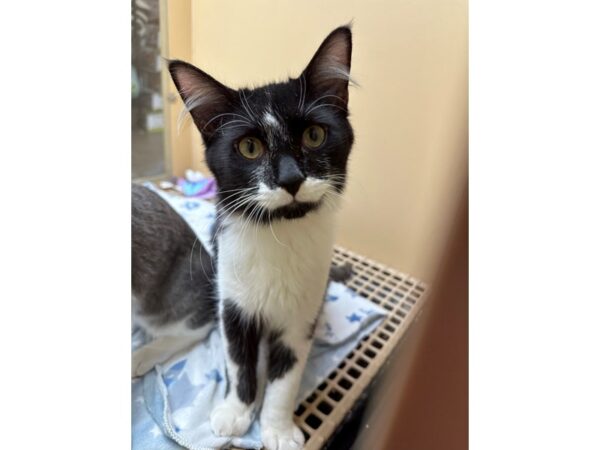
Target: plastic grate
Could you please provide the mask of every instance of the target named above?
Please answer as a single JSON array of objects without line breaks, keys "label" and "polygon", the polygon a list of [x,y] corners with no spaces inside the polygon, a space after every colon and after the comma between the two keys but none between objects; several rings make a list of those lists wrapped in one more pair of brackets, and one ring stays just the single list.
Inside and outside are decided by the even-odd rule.
[{"label": "plastic grate", "polygon": [[369,335],[365,336],[318,388],[300,404],[295,413],[295,422],[302,430],[306,439],[305,450],[320,449],[326,443],[349,412],[355,402],[374,377],[421,309],[425,298],[426,286],[423,282],[340,247],[335,247],[333,262],[340,265],[350,262],[353,267],[353,276],[345,284],[361,295],[388,311],[388,316]]}]

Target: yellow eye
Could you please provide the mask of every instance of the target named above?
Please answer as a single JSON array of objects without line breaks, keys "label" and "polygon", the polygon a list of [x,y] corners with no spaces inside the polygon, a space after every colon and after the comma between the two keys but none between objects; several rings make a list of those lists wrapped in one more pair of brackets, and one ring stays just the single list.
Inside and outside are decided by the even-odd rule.
[{"label": "yellow eye", "polygon": [[241,154],[246,158],[251,160],[259,158],[264,152],[264,148],[262,143],[259,139],[252,137],[244,137],[238,144],[238,149]]},{"label": "yellow eye", "polygon": [[326,132],[324,128],[318,125],[312,125],[307,128],[304,131],[302,139],[304,145],[309,148],[313,149],[317,148],[322,145],[325,140]]}]

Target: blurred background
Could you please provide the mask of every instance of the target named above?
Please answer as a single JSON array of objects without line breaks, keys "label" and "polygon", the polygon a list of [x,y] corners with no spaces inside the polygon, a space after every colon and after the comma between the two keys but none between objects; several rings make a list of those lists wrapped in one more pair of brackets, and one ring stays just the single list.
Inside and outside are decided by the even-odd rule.
[{"label": "blurred background", "polygon": [[159,56],[190,61],[231,87],[253,85],[299,75],[325,36],[336,27],[352,21],[354,37],[352,72],[360,86],[350,90],[350,110],[357,140],[351,156],[346,202],[339,219],[338,243],[345,247],[427,281],[431,280],[435,262],[447,236],[466,172],[467,160],[467,27],[466,0],[370,1],[331,0],[325,3],[313,0],[303,2],[256,0],[246,2],[191,0],[133,0],[132,75],[133,144],[132,177],[159,178],[166,175],[181,175],[189,168],[207,172],[199,134],[189,120],[179,132],[176,120],[183,106]]}]

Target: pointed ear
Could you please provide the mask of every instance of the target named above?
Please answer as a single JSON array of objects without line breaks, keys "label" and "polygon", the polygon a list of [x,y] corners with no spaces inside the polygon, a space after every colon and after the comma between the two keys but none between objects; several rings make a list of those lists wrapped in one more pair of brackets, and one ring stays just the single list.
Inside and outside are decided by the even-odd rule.
[{"label": "pointed ear", "polygon": [[321,45],[303,73],[307,81],[309,90],[312,90],[315,96],[330,95],[339,97],[345,106],[348,101],[348,84],[351,79],[350,75],[352,44],[352,34],[349,26],[343,26],[336,29],[328,35]]},{"label": "pointed ear", "polygon": [[190,64],[179,60],[169,61],[169,71],[187,110],[191,115],[196,126],[203,136],[210,137],[222,121],[216,117],[231,110],[231,103],[234,98],[235,91],[225,86],[201,70]]}]

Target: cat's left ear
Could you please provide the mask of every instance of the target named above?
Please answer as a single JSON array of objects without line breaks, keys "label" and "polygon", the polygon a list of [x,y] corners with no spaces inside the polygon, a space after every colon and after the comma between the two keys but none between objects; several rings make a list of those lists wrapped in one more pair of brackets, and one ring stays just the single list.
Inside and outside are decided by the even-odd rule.
[{"label": "cat's left ear", "polygon": [[327,95],[337,96],[346,105],[348,101],[348,86],[351,79],[350,75],[352,44],[352,34],[349,26],[342,26],[331,32],[323,42],[302,74],[306,79],[309,89],[313,94],[318,96]]}]

